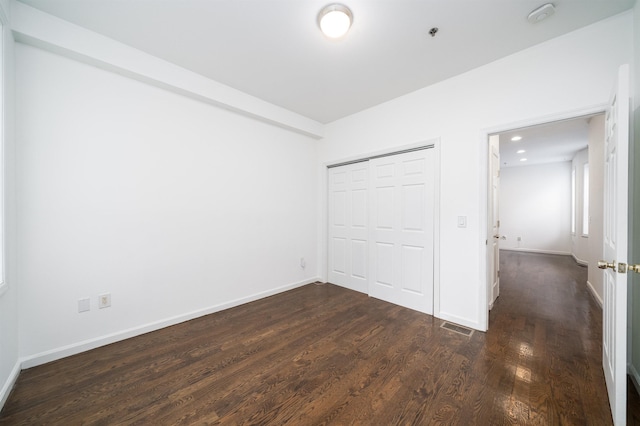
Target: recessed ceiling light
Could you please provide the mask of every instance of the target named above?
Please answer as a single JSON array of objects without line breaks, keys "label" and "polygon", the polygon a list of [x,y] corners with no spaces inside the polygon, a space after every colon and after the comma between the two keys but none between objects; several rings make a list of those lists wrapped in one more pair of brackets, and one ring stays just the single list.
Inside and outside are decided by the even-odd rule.
[{"label": "recessed ceiling light", "polygon": [[318,22],[322,32],[329,38],[337,39],[345,35],[349,30],[353,20],[353,15],[349,8],[340,4],[331,4],[321,10],[318,16]]},{"label": "recessed ceiling light", "polygon": [[515,136],[511,138],[511,141],[518,141],[522,139],[522,137],[520,136]]},{"label": "recessed ceiling light", "polygon": [[520,161],[522,162],[526,162],[527,160],[527,158],[521,158]]},{"label": "recessed ceiling light", "polygon": [[526,152],[525,150],[521,149],[522,150],[518,150],[517,153],[517,154],[521,154]]}]

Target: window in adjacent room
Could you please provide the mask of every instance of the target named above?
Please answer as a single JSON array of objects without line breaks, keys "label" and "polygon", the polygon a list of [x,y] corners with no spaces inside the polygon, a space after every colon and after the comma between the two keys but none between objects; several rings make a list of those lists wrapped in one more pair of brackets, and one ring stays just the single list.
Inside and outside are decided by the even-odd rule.
[{"label": "window in adjacent room", "polygon": [[583,167],[583,192],[582,215],[582,236],[588,236],[589,232],[589,164],[585,163]]},{"label": "window in adjacent room", "polygon": [[576,230],[576,170],[574,166],[571,175],[571,234],[575,236]]}]

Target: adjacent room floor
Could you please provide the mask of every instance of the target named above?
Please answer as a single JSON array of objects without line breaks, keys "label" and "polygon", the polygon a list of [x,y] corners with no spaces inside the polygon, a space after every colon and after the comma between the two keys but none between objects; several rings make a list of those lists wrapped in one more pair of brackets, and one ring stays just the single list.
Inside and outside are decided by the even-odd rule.
[{"label": "adjacent room floor", "polygon": [[490,314],[490,331],[467,336],[441,328],[441,320],[332,285],[311,285],[51,363],[23,371],[0,416],[0,424],[287,424],[302,425],[325,424],[462,424],[545,424],[606,425],[612,423],[601,365],[601,310],[586,289],[586,269],[575,264],[570,257],[502,252],[501,294]]}]

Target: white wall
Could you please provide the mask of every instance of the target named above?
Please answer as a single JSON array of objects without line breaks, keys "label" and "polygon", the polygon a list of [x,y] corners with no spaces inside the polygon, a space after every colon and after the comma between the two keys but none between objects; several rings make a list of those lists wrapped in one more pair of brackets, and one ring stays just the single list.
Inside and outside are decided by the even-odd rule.
[{"label": "white wall", "polygon": [[[469,72],[327,125],[325,139],[320,142],[320,184],[326,180],[323,164],[433,138],[441,137],[440,218],[440,243],[439,310],[436,314],[442,318],[480,329],[487,325],[486,284],[486,213],[487,133],[518,127],[523,123],[544,122],[551,116],[606,104],[619,64],[631,62],[632,56],[632,14],[625,13],[510,56]],[[456,217],[463,215],[468,217],[468,228],[456,228]],[[320,194],[325,200],[319,211],[322,215],[326,210],[326,187],[320,185]],[[326,255],[322,259],[322,270],[326,275]],[[318,233],[326,241],[326,227]],[[320,252],[326,254],[326,243]]]},{"label": "white wall", "polygon": [[[15,156],[15,146],[13,121],[14,113],[14,73],[13,52],[14,44],[8,25],[3,25],[3,32],[4,45],[2,50],[3,58],[3,91],[4,103],[2,107],[3,118],[4,162],[3,166],[4,180],[4,231],[5,235],[4,258],[4,279],[6,286],[0,293],[0,408],[3,405],[19,372],[18,303],[17,305],[18,284],[16,279],[15,248],[16,239],[15,228],[16,223],[15,210],[14,172]],[[8,0],[1,0],[0,5],[0,13],[7,18],[10,12]]]},{"label": "white wall", "polygon": [[[500,207],[501,235],[507,238],[499,242],[501,249],[562,254],[569,254],[571,249],[570,228],[570,196],[571,162],[560,162],[547,164],[502,168],[500,183]],[[521,241],[517,241],[517,237],[521,237]]]},{"label": "white wall", "polygon": [[[317,278],[317,207],[316,142],[310,138],[26,45],[16,44],[17,95],[17,170],[20,294],[20,353],[28,366],[232,305],[313,281]],[[104,291],[112,294],[112,308],[97,310],[97,296]],[[77,300],[91,297],[91,312],[77,313]],[[300,257],[306,257],[306,270],[300,267]]]},{"label": "white wall", "polygon": [[605,114],[590,118],[588,131],[589,147],[588,154],[590,182],[589,185],[589,193],[590,229],[588,241],[588,284],[598,301],[602,304],[603,296],[603,271],[597,268],[597,262],[603,258],[603,210],[604,200],[603,196],[604,190],[604,145],[605,123]]},{"label": "white wall", "polygon": [[572,169],[575,170],[575,175],[576,179],[575,184],[576,197],[575,214],[575,233],[571,235],[571,253],[577,262],[586,265],[588,264],[589,250],[589,236],[583,233],[584,229],[583,213],[584,203],[584,186],[585,182],[584,175],[584,165],[589,162],[589,149],[584,149],[577,153],[573,158],[571,164]]}]

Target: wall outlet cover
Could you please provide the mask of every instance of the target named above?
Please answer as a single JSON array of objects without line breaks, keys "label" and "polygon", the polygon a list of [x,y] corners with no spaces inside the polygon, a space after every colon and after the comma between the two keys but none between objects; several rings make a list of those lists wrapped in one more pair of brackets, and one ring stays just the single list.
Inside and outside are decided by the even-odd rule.
[{"label": "wall outlet cover", "polygon": [[78,312],[80,313],[88,311],[90,311],[90,299],[88,298],[78,299]]},{"label": "wall outlet cover", "polygon": [[98,305],[100,309],[110,307],[111,305],[111,294],[109,293],[103,293],[98,296]]}]

